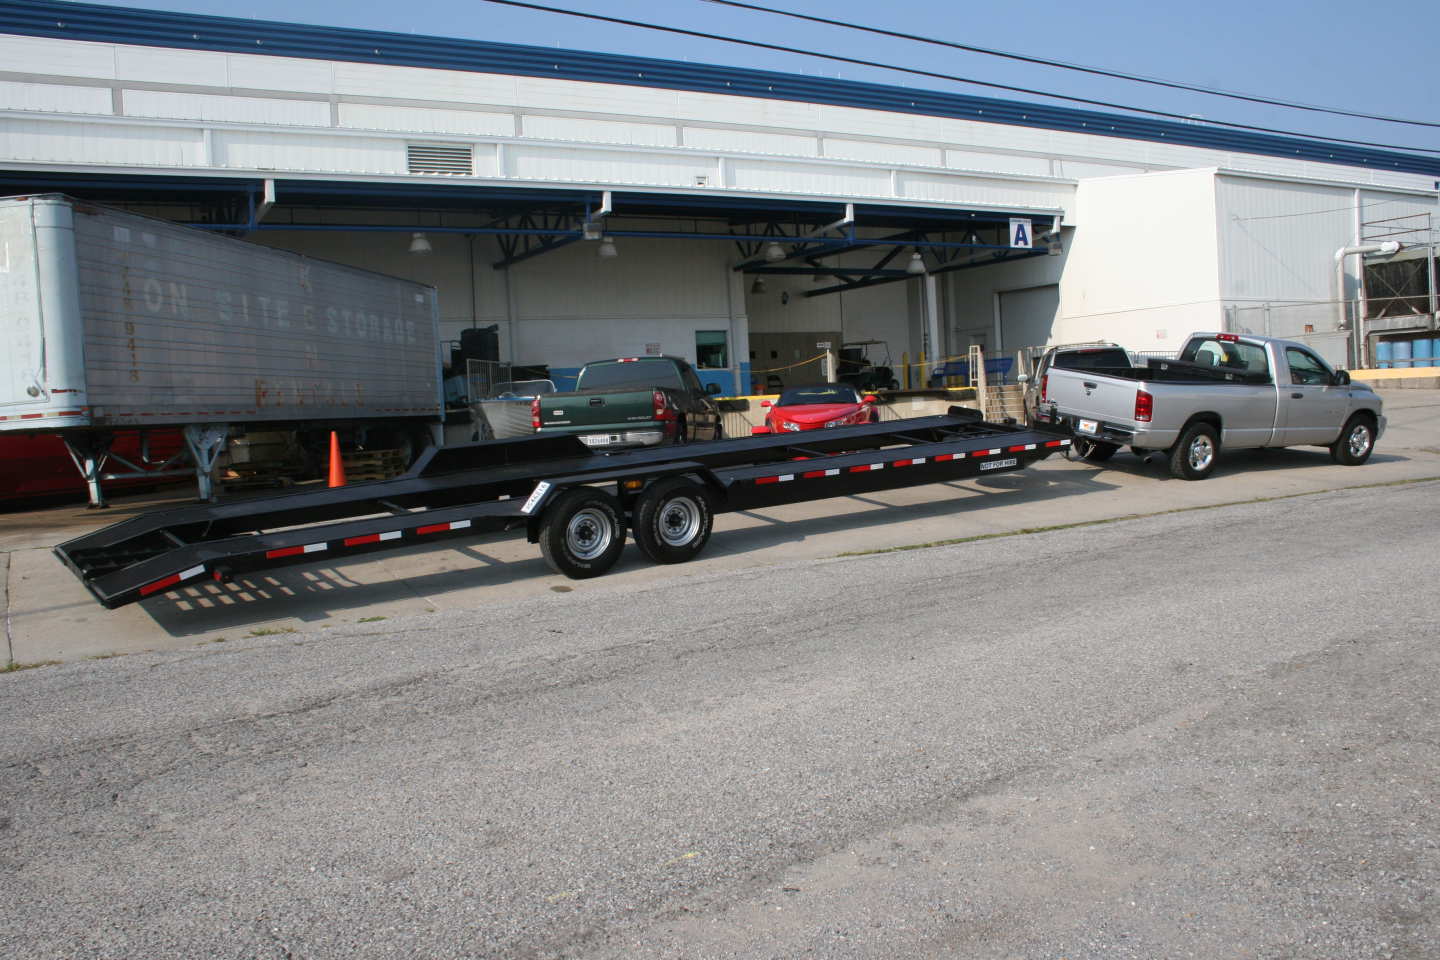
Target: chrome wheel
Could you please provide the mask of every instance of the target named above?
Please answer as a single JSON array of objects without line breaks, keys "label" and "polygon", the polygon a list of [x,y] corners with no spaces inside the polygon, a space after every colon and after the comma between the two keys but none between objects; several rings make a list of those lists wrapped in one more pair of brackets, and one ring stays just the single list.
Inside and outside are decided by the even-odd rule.
[{"label": "chrome wheel", "polygon": [[1214,460],[1215,450],[1211,438],[1204,434],[1198,434],[1192,441],[1188,449],[1187,457],[1190,469],[1198,473],[1202,473],[1208,470]]},{"label": "chrome wheel", "polygon": [[662,508],[657,531],[660,540],[668,546],[679,547],[687,545],[697,536],[703,525],[703,514],[699,506],[694,500],[687,497],[676,497],[665,502]]},{"label": "chrome wheel", "polygon": [[566,545],[570,553],[577,559],[583,561],[591,561],[605,553],[613,539],[612,528],[609,516],[595,508],[586,508],[576,512],[568,521],[565,533]]},{"label": "chrome wheel", "polygon": [[1362,458],[1369,451],[1372,441],[1372,437],[1368,425],[1362,422],[1356,422],[1349,434],[1347,440],[1347,446],[1350,456],[1354,458]]}]

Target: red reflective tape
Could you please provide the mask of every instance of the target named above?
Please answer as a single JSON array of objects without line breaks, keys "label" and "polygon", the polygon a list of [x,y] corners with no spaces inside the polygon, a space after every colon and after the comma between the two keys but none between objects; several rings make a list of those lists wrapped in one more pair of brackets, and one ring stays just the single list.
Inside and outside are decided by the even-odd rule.
[{"label": "red reflective tape", "polygon": [[907,466],[912,465],[913,461],[909,459],[904,459],[896,461],[891,465],[894,467],[903,467]]},{"label": "red reflective tape", "polygon": [[815,471],[809,471],[802,474],[802,477],[806,479],[820,478],[825,476],[825,471],[821,470],[817,470]]},{"label": "red reflective tape", "polygon": [[282,548],[267,551],[265,555],[267,559],[281,558],[288,556],[303,554],[305,551],[305,546],[298,546],[294,547]]},{"label": "red reflective tape", "polygon": [[439,524],[423,526],[417,529],[416,532],[419,536],[441,532],[448,532],[451,526],[446,522],[445,524]]},{"label": "red reflective tape", "polygon": [[1045,447],[1057,447],[1061,445],[1063,441],[1057,440],[1049,441],[1045,443]]},{"label": "red reflective tape", "polygon": [[1006,449],[1006,452],[1022,452],[1027,449],[1027,445],[1014,445],[1016,446],[1011,446]]},{"label": "red reflective tape", "polygon": [[181,579],[180,574],[175,574],[162,579],[142,587],[139,592],[143,597],[166,589],[179,583]]},{"label": "red reflective tape", "polygon": [[758,484],[770,484],[777,483],[779,479],[778,475],[777,476],[765,477],[756,478],[755,483]]},{"label": "red reflective tape", "polygon": [[381,538],[379,534],[368,535],[345,538],[343,542],[345,546],[355,546],[379,542]]}]

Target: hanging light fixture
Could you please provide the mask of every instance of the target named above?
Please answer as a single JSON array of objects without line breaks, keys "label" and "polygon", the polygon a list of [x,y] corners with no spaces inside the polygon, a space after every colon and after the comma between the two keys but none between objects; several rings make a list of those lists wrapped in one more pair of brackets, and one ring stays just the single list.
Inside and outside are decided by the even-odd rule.
[{"label": "hanging light fixture", "polygon": [[618,251],[612,239],[608,237],[604,237],[601,241],[597,250],[597,254],[600,259],[611,259],[618,256]]},{"label": "hanging light fixture", "polygon": [[907,274],[914,275],[922,275],[926,273],[926,269],[921,253],[917,251],[911,254],[910,260],[905,269]]},{"label": "hanging light fixture", "polygon": [[771,241],[766,247],[764,255],[766,260],[770,262],[777,262],[785,259],[786,255],[783,249],[779,243],[775,241]]},{"label": "hanging light fixture", "polygon": [[414,232],[408,250],[409,253],[415,255],[423,255],[430,254],[433,249],[424,232]]},{"label": "hanging light fixture", "polygon": [[764,278],[758,276],[754,281],[750,289],[750,293],[755,294],[761,294],[765,293],[767,288]]}]

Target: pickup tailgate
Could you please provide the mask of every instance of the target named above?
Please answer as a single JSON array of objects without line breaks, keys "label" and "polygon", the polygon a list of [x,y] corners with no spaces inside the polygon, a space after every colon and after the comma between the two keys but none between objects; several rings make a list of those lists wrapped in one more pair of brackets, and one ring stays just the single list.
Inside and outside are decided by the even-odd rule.
[{"label": "pickup tailgate", "polygon": [[653,389],[584,392],[544,395],[540,397],[540,429],[618,428],[654,421]]},{"label": "pickup tailgate", "polygon": [[1058,414],[1068,417],[1114,423],[1126,424],[1134,421],[1135,401],[1139,385],[1135,380],[1119,378],[1089,371],[1052,368],[1048,373],[1045,391],[1045,401],[1055,405]]}]

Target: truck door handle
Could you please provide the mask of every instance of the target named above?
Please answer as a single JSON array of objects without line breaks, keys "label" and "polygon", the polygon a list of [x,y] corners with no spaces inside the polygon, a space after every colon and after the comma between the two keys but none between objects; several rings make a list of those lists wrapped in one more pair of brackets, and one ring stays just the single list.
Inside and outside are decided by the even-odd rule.
[{"label": "truck door handle", "polygon": [[1082,382],[1083,387],[1088,390],[1094,390],[1098,388],[1098,383],[1092,382]]},{"label": "truck door handle", "polygon": [[603,406],[605,402],[603,398],[595,397],[589,398],[589,405],[593,407]]},{"label": "truck door handle", "polygon": [[1303,399],[1304,395],[1302,392],[1292,392],[1290,396],[1293,399]]}]

